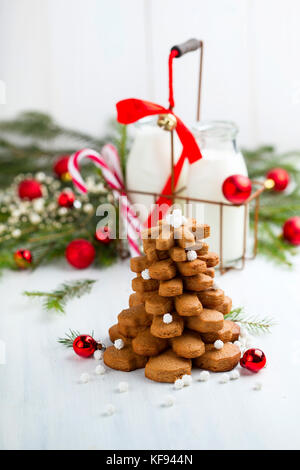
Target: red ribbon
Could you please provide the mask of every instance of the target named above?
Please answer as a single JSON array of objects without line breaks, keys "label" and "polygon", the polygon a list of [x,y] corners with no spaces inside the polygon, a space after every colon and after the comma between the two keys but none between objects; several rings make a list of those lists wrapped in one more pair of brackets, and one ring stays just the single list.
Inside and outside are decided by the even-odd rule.
[{"label": "red ribbon", "polygon": [[[193,135],[183,123],[178,116],[175,115],[172,110],[163,107],[154,103],[133,98],[120,101],[116,104],[117,112],[117,119],[120,123],[125,124],[133,123],[146,116],[161,114],[171,114],[176,117],[177,123],[175,130],[182,144],[183,149],[180,158],[174,166],[174,187],[176,188],[182,169],[186,157],[191,165],[192,164],[202,158],[200,150]],[[172,181],[170,176],[161,192],[164,195],[171,195],[171,187]],[[156,202],[157,205],[166,204],[170,206],[173,201],[169,198],[165,198],[161,195]],[[160,219],[164,215],[160,213],[159,215]],[[149,223],[150,215],[148,221]]]}]

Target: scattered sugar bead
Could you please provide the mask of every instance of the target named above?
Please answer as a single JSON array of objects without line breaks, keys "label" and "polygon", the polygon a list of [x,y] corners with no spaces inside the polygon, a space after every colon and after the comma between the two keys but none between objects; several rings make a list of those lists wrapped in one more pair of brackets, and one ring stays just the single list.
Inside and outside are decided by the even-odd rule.
[{"label": "scattered sugar bead", "polygon": [[242,347],[242,343],[240,341],[236,340],[236,342],[235,340],[233,344],[236,345],[240,350]]},{"label": "scattered sugar bead", "polygon": [[182,376],[182,381],[183,379],[184,386],[190,386],[192,383],[192,376],[187,374],[186,374]]},{"label": "scattered sugar bead", "polygon": [[167,313],[163,315],[163,323],[168,324],[172,323],[173,320],[173,316],[169,313]]},{"label": "scattered sugar bead", "polygon": [[184,386],[184,381],[181,379],[177,379],[174,383],[174,388],[177,390],[182,389]]},{"label": "scattered sugar bead", "polygon": [[103,358],[103,354],[102,350],[97,350],[95,351],[93,356],[95,360],[101,360]]},{"label": "scattered sugar bead", "polygon": [[163,405],[165,407],[172,407],[175,403],[175,398],[171,395],[167,395],[164,400]]},{"label": "scattered sugar bead", "polygon": [[229,375],[230,375],[230,380],[236,380],[240,378],[240,374],[238,370],[236,369],[235,369],[231,371]]},{"label": "scattered sugar bead", "polygon": [[80,377],[80,382],[83,383],[88,383],[90,378],[89,374],[87,373],[82,373]]},{"label": "scattered sugar bead", "polygon": [[222,375],[220,379],[220,383],[222,384],[225,384],[229,382],[230,378],[228,374],[226,373],[222,374]]},{"label": "scattered sugar bead", "polygon": [[243,338],[247,337],[248,336],[247,329],[246,331],[245,327],[241,326],[240,329],[240,337]]},{"label": "scattered sugar bead", "polygon": [[149,269],[144,269],[141,274],[143,279],[146,280],[152,279],[151,278],[149,273]]},{"label": "scattered sugar bead", "polygon": [[114,345],[116,349],[120,350],[124,348],[124,341],[122,339],[118,339],[114,341]]},{"label": "scattered sugar bead", "polygon": [[220,288],[218,284],[215,282],[214,283],[212,287],[212,290],[218,290]]},{"label": "scattered sugar bead", "polygon": [[96,365],[95,372],[98,375],[103,375],[105,372],[106,371],[103,365],[98,365],[97,367]]},{"label": "scattered sugar bead", "polygon": [[261,391],[262,389],[262,384],[261,382],[257,382],[256,384],[255,382],[255,386],[254,384],[253,390],[257,391]]},{"label": "scattered sugar bead", "polygon": [[209,371],[202,371],[199,375],[199,381],[204,382],[208,381],[210,377],[210,375]]},{"label": "scattered sugar bead", "polygon": [[189,261],[193,261],[197,259],[197,254],[195,250],[188,250],[187,253],[187,260]]},{"label": "scattered sugar bead", "polygon": [[214,345],[215,349],[220,350],[224,347],[224,344],[222,340],[216,340],[214,343]]},{"label": "scattered sugar bead", "polygon": [[129,386],[128,382],[120,382],[118,385],[118,389],[120,393],[123,393],[128,391],[129,387]]},{"label": "scattered sugar bead", "polygon": [[109,404],[106,406],[105,413],[108,417],[109,416],[113,415],[115,413],[116,409],[114,405],[113,404]]}]

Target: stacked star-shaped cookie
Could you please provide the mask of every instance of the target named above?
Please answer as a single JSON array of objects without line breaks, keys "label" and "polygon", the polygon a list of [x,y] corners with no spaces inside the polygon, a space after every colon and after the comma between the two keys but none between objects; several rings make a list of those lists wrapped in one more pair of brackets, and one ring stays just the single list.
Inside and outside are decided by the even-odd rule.
[{"label": "stacked star-shaped cookie", "polygon": [[239,326],[233,322],[224,319],[224,315],[231,311],[232,302],[214,282],[214,268],[219,262],[218,255],[210,252],[207,244],[203,240],[209,236],[210,232],[209,226],[197,223],[194,219],[187,219],[178,212],[160,222],[156,227],[144,231],[142,235],[145,255],[131,258],[131,269],[136,275],[132,282],[133,293],[129,299],[129,308],[122,311],[118,317],[118,323],[110,328],[109,333],[112,342],[120,341],[116,345],[108,347],[104,354],[104,363],[113,369],[128,371],[145,367],[145,376],[159,382],[173,382],[186,374],[191,374],[192,365],[201,369],[219,372],[229,371],[236,366],[240,358],[240,348],[233,343],[239,338]]}]

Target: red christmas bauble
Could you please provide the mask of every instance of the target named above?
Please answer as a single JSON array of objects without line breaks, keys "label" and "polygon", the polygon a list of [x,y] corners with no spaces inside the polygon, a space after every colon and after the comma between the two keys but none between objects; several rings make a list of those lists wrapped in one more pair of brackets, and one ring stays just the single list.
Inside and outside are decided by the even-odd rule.
[{"label": "red christmas bauble", "polygon": [[267,188],[272,189],[279,192],[284,191],[288,185],[290,180],[289,174],[285,169],[279,168],[274,168],[269,171],[266,176],[267,177],[266,186]]},{"label": "red christmas bauble", "polygon": [[266,357],[263,351],[259,349],[250,349],[245,352],[243,356],[240,360],[240,365],[245,368],[253,372],[258,372],[263,368],[265,367],[266,363]]},{"label": "red christmas bauble", "polygon": [[89,335],[81,335],[77,337],[76,337],[73,343],[73,348],[75,353],[80,356],[86,358],[90,357],[94,353],[97,348],[97,342]]},{"label": "red christmas bauble", "polygon": [[17,250],[14,254],[14,259],[16,264],[19,268],[24,269],[28,268],[32,262],[32,254],[30,250],[24,249],[25,250],[20,249],[22,250]]},{"label": "red christmas bauble", "polygon": [[247,176],[241,175],[232,175],[225,179],[222,186],[222,190],[225,198],[230,202],[234,204],[241,204],[245,202],[251,193],[252,185],[250,180]]},{"label": "red christmas bauble", "polygon": [[108,226],[106,226],[96,230],[95,237],[96,240],[104,244],[107,244],[111,242],[110,234],[110,230]]},{"label": "red christmas bauble", "polygon": [[73,192],[71,191],[63,191],[59,196],[57,201],[60,206],[63,207],[65,207],[72,208],[75,200],[75,196]]},{"label": "red christmas bauble", "polygon": [[69,243],[66,249],[65,255],[68,262],[74,267],[78,269],[82,269],[86,268],[94,261],[95,255],[95,249],[93,245],[88,241],[84,239],[77,239]]},{"label": "red christmas bauble", "polygon": [[18,188],[18,193],[20,198],[22,199],[26,199],[33,200],[33,199],[42,197],[42,193],[41,186],[39,182],[33,179],[27,179],[20,182]]},{"label": "red christmas bauble", "polygon": [[300,245],[300,216],[294,216],[286,221],[284,224],[283,229],[283,235],[286,240],[290,243],[294,245]]},{"label": "red christmas bauble", "polygon": [[65,155],[59,157],[54,164],[53,169],[55,173],[58,177],[64,181],[69,181],[71,180],[71,176],[68,170],[68,162],[70,157],[69,155]]}]

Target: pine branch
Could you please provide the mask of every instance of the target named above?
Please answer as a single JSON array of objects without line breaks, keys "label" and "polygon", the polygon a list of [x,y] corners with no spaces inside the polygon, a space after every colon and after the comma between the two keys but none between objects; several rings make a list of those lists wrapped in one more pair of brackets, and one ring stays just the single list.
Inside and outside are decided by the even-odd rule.
[{"label": "pine branch", "polygon": [[57,342],[68,348],[72,348],[74,340],[80,335],[80,332],[76,330],[69,329],[69,333],[66,333],[64,338],[58,338]]},{"label": "pine branch", "polygon": [[43,298],[43,306],[44,310],[49,311],[54,311],[58,313],[65,313],[65,309],[66,305],[69,300],[74,298],[78,298],[90,292],[94,283],[97,281],[95,280],[85,279],[83,280],[78,280],[64,283],[52,292],[30,291],[26,291],[22,293],[28,297],[39,297]]},{"label": "pine branch", "polygon": [[271,327],[276,325],[275,321],[271,318],[267,317],[261,318],[257,316],[249,315],[245,314],[243,307],[233,309],[229,314],[224,315],[224,319],[233,321],[242,324],[251,334],[256,335],[270,333]]}]

